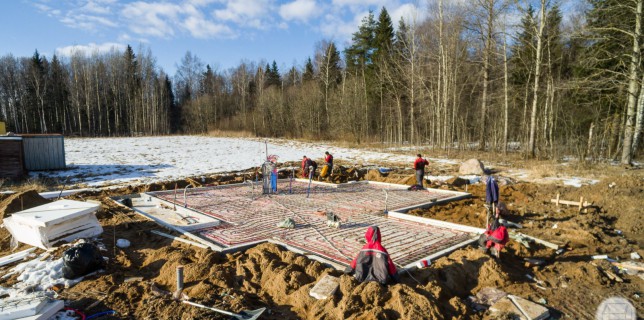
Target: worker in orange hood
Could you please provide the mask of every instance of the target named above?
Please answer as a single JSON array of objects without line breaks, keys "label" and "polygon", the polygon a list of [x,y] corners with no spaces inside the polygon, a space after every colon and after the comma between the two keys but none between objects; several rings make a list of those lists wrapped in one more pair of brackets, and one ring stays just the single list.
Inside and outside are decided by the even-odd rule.
[{"label": "worker in orange hood", "polygon": [[366,230],[365,237],[367,242],[345,271],[347,273],[353,273],[355,278],[360,282],[371,281],[376,281],[382,284],[386,284],[390,282],[398,282],[399,279],[396,268],[386,249],[382,246],[380,229],[376,226],[371,226]]}]

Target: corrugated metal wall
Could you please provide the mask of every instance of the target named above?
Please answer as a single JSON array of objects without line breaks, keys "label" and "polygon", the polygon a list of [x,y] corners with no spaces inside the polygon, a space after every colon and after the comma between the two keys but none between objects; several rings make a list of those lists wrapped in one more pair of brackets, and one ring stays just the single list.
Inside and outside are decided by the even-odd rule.
[{"label": "corrugated metal wall", "polygon": [[26,173],[24,163],[22,137],[0,137],[0,178],[21,178]]},{"label": "corrugated metal wall", "polygon": [[30,171],[43,170],[48,170],[65,169],[66,167],[65,161],[64,138],[62,135],[20,135],[23,139],[24,156],[26,169]]}]

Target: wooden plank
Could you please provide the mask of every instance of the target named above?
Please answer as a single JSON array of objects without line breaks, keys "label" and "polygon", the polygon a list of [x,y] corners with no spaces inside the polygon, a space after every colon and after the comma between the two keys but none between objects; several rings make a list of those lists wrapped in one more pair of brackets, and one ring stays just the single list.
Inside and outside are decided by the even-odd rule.
[{"label": "wooden plank", "polygon": [[543,245],[552,249],[557,250],[559,249],[559,245],[550,242],[531,236],[522,233],[516,232],[511,232],[510,235],[511,238],[522,237],[527,238],[535,242]]},{"label": "wooden plank", "polygon": [[[579,206],[581,202],[577,201],[573,201],[556,199],[551,199],[552,204],[553,203],[556,203],[568,205]],[[591,205],[592,204],[586,201],[584,202],[583,203],[583,207]],[[583,197],[582,198],[583,200]]]}]

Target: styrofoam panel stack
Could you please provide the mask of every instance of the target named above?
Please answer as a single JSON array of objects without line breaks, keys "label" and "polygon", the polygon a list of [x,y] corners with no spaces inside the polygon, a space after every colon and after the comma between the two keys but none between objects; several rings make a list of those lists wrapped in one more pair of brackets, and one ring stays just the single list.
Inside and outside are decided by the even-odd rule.
[{"label": "styrofoam panel stack", "polygon": [[94,214],[100,206],[99,204],[69,200],[60,200],[51,203],[18,212],[7,218],[3,219],[5,225],[12,235],[17,241],[45,249],[51,248],[61,241],[66,241],[70,242],[76,239],[92,237],[102,234],[103,230]]}]

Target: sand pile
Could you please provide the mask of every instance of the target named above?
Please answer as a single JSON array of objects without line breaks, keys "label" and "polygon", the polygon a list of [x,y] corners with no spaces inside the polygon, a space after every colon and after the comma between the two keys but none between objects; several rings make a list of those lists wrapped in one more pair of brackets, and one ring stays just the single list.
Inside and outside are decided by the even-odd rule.
[{"label": "sand pile", "polygon": [[8,217],[10,214],[45,204],[52,201],[46,199],[42,197],[34,190],[28,190],[30,191],[21,192],[5,195],[0,195],[0,218]]}]

